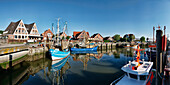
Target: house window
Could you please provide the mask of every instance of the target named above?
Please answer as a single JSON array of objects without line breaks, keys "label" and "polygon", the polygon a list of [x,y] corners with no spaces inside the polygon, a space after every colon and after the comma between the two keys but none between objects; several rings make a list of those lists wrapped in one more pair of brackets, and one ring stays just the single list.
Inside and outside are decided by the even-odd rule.
[{"label": "house window", "polygon": [[22,33],[24,33],[24,30],[22,30]]},{"label": "house window", "polygon": [[24,25],[21,26],[24,27]]},{"label": "house window", "polygon": [[17,39],[17,35],[15,35],[15,39]]},{"label": "house window", "polygon": [[20,29],[19,32],[20,34]]},{"label": "house window", "polygon": [[17,30],[16,31],[17,33]]},{"label": "house window", "polygon": [[21,38],[21,36],[17,36],[20,38]]},{"label": "house window", "polygon": [[28,36],[25,36],[25,40],[27,37]]},{"label": "house window", "polygon": [[24,36],[22,36],[22,39],[24,39]]},{"label": "house window", "polygon": [[49,37],[52,37],[51,33],[47,33],[48,38]]}]

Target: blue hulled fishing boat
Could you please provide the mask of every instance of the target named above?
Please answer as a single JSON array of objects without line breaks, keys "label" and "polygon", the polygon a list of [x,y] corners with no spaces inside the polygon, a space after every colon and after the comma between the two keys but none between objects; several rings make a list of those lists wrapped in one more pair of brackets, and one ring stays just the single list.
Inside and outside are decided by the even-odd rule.
[{"label": "blue hulled fishing boat", "polygon": [[91,48],[71,48],[71,50],[72,52],[77,51],[97,51],[98,46]]},{"label": "blue hulled fishing boat", "polygon": [[59,49],[55,49],[54,51],[54,49],[50,49],[49,51],[51,55],[53,61],[54,60],[60,60],[68,57],[66,56],[69,56],[70,52],[71,51],[64,51],[66,52],[62,51],[59,51]]}]

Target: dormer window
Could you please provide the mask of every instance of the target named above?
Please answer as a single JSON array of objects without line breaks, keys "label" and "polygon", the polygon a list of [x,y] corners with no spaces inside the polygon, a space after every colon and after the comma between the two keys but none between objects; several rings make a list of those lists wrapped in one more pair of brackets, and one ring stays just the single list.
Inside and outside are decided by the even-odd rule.
[{"label": "dormer window", "polygon": [[24,27],[24,25],[21,26]]}]

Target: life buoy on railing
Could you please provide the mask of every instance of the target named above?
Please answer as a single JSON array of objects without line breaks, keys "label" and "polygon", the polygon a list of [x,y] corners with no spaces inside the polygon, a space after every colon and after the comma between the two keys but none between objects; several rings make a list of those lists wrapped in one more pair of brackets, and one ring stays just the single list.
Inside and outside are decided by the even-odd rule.
[{"label": "life buoy on railing", "polygon": [[162,51],[166,51],[167,39],[166,35],[163,35],[162,40]]}]

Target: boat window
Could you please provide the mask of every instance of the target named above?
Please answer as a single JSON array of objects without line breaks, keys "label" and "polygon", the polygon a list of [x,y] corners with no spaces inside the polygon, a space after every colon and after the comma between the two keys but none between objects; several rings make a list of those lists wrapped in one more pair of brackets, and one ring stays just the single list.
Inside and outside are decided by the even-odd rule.
[{"label": "boat window", "polygon": [[140,80],[146,80],[146,75],[140,75]]},{"label": "boat window", "polygon": [[129,73],[130,77],[136,79],[137,79],[137,75]]}]

